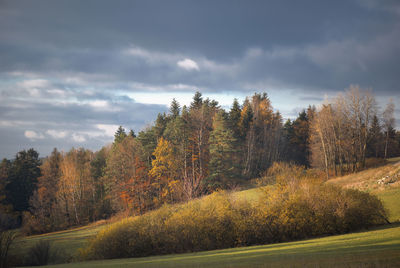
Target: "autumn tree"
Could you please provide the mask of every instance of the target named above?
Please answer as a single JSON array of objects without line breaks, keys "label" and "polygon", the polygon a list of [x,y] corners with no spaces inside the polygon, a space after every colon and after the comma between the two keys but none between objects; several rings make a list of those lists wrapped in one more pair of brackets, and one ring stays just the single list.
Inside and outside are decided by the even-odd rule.
[{"label": "autumn tree", "polygon": [[57,196],[64,215],[69,225],[80,225],[89,222],[93,213],[93,206],[88,205],[94,203],[95,191],[93,179],[90,170],[90,165],[93,155],[91,151],[81,148],[79,149],[72,149],[64,156],[60,166],[61,172],[62,174],[58,184],[58,189]]},{"label": "autumn tree", "polygon": [[176,200],[175,196],[177,188],[181,178],[179,158],[176,158],[176,154],[174,146],[167,140],[161,137],[158,142],[158,144],[153,154],[154,158],[152,162],[152,167],[149,173],[153,178],[153,185],[157,190],[157,203],[160,204],[170,202],[172,202]]},{"label": "autumn tree", "polygon": [[203,181],[208,175],[209,151],[209,136],[212,129],[212,118],[217,108],[216,106],[207,100],[203,102],[201,94],[197,92],[194,97],[189,110],[188,119],[189,134],[188,136],[189,140],[188,149],[190,153],[190,163],[189,161],[190,170],[183,183],[183,187],[186,197],[189,199],[199,196],[203,190]]},{"label": "autumn tree", "polygon": [[146,157],[143,148],[138,140],[131,137],[127,137],[120,143],[114,144],[110,151],[106,160],[105,177],[104,179],[106,195],[114,212],[120,212],[124,211],[128,213],[143,213],[149,204],[148,190],[150,185],[148,177],[148,167],[146,163]]},{"label": "autumn tree", "polygon": [[46,158],[40,168],[41,172],[41,175],[38,179],[38,186],[30,201],[32,215],[37,221],[37,225],[41,229],[37,231],[55,231],[65,219],[59,214],[60,210],[59,211],[57,196],[59,181],[62,175],[61,170],[62,155],[55,147],[50,156]]},{"label": "autumn tree", "polygon": [[367,151],[367,144],[369,131],[376,111],[376,105],[375,100],[370,92],[361,90],[358,86],[351,86],[350,89],[343,94],[339,94],[335,99],[323,105],[321,109],[316,113],[311,123],[311,146],[313,166],[324,166],[328,178],[330,170],[336,175],[341,174],[346,171],[354,172],[361,168],[365,167],[365,162]]},{"label": "autumn tree", "polygon": [[256,177],[266,170],[273,162],[279,159],[280,155],[280,148],[282,128],[282,119],[279,113],[274,113],[269,99],[266,93],[261,94],[254,94],[250,101],[246,101],[243,106],[241,122],[242,131],[246,133],[245,149],[243,150],[244,154],[244,167],[243,174],[248,178]]}]

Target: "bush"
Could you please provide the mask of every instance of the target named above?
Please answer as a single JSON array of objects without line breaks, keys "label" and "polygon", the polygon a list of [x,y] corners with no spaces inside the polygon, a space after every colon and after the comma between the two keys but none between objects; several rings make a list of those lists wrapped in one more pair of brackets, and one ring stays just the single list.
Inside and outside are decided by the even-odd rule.
[{"label": "bush", "polygon": [[158,210],[117,223],[99,233],[90,243],[84,252],[85,258],[102,259],[145,256],[160,254],[178,253],[218,249],[239,246],[245,246],[301,239],[323,235],[345,233],[384,223],[386,218],[386,213],[380,201],[375,197],[368,194],[354,190],[347,190],[332,186],[319,183],[315,180],[309,181],[305,179],[296,181],[292,178],[286,180],[280,179],[278,185],[262,188],[264,192],[258,202],[252,203],[238,199],[224,192],[215,193],[209,196],[185,204],[172,206],[165,206]]},{"label": "bush", "polygon": [[0,229],[0,268],[10,267],[9,266],[9,250],[13,242],[16,238],[18,234],[14,231],[4,231]]},{"label": "bush", "polygon": [[28,254],[29,264],[32,265],[37,266],[46,265],[49,263],[50,257],[51,251],[50,253],[51,247],[50,242],[47,240],[40,240],[40,241],[36,243],[33,247],[30,248]]}]

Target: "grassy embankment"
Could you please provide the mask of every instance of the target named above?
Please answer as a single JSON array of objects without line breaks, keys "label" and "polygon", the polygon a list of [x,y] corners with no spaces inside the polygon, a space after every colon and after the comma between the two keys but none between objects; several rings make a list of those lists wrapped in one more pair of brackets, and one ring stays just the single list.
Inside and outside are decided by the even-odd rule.
[{"label": "grassy embankment", "polygon": [[294,242],[219,250],[185,254],[138,258],[122,259],[76,263],[53,266],[52,267],[133,267],[199,267],[293,267],[400,267],[400,225],[397,224],[386,228],[372,231],[327,237]]},{"label": "grassy embankment", "polygon": [[[400,221],[400,158],[394,158],[389,161],[389,164],[381,167],[369,169],[361,172],[333,179],[327,182],[332,183],[347,188],[353,188],[372,193],[380,198],[389,212],[389,220],[392,222],[396,222]],[[392,178],[394,183],[383,183],[379,184],[377,180],[381,180],[386,177],[386,182],[389,182]]]},{"label": "grassy embankment", "polygon": [[[246,266],[266,264],[266,267],[272,266],[290,266],[308,264],[338,266],[346,265],[352,267],[360,264],[385,265],[394,266],[400,263],[400,227],[398,224],[379,230],[343,235],[303,241],[251,247],[204,252],[198,253],[142,258],[80,263],[84,267],[98,266],[109,267],[121,266],[136,267],[193,266],[197,267],[228,266]],[[400,207],[398,201],[400,197],[400,182],[380,185],[376,182],[383,177],[399,174],[400,170],[400,163],[397,163],[334,179],[328,182],[338,184],[344,187],[355,188],[370,192],[377,195],[382,200],[389,211],[391,222],[400,221]],[[69,258],[75,258],[79,248],[86,246],[87,239],[93,236],[106,225],[97,224],[55,233],[33,236],[24,238],[17,243],[20,252],[24,252],[36,242],[43,239],[51,241],[53,246]],[[256,188],[236,193],[240,197],[256,201],[259,192]],[[78,264],[70,264],[65,267],[73,267]]]}]

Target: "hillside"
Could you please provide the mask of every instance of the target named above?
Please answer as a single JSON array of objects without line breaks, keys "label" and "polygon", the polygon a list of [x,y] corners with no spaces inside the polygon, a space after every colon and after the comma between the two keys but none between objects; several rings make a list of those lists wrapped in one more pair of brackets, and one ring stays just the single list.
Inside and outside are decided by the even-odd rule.
[{"label": "hillside", "polygon": [[399,267],[400,263],[400,226],[397,224],[380,229],[371,231],[327,237],[295,242],[219,250],[185,254],[138,258],[107,260],[76,263],[52,266],[48,267],[70,268],[79,267],[132,267],[136,268],[145,267],[149,268],[158,267],[195,267],[199,268],[208,267]]},{"label": "hillside", "polygon": [[370,169],[353,174],[328,180],[328,183],[339,185],[343,187],[357,189],[375,194],[382,200],[389,213],[389,220],[393,222],[400,221],[400,208],[399,204],[400,196],[400,158],[392,158],[387,165],[380,167]]},{"label": "hillside", "polygon": [[[376,260],[382,261],[392,257],[387,252],[393,251],[398,252],[400,243],[400,227],[396,225],[387,229],[341,236],[336,236],[329,238],[307,240],[307,242],[296,242],[257,247],[252,247],[219,251],[212,251],[219,254],[212,254],[215,257],[208,262],[204,265],[209,266],[213,261],[218,263],[224,259],[220,256],[229,256],[229,254],[239,254],[238,259],[244,258],[251,262],[255,255],[262,260],[268,257],[268,261],[272,260],[278,263],[289,261],[281,259],[279,254],[288,254],[287,250],[291,249],[293,254],[299,254],[308,264],[314,258],[309,254],[321,256],[321,261],[323,262],[330,258],[334,259],[341,254],[339,245],[334,244],[347,239],[356,242],[352,247],[353,251],[358,253],[356,260],[347,257],[341,259],[344,263],[365,260],[364,256],[367,245],[376,243],[386,245],[374,253]],[[390,219],[392,222],[400,220],[400,212],[397,201],[400,196],[400,188],[398,182],[385,184],[379,184],[376,182],[384,176],[395,177],[399,174],[400,168],[400,162],[395,162],[385,166],[368,170],[355,174],[330,180],[328,183],[334,183],[349,188],[356,188],[376,194],[383,201],[390,213]],[[79,249],[85,246],[89,238],[93,237],[97,232],[106,226],[104,222],[65,231],[33,236],[23,238],[16,243],[18,249],[18,253],[25,255],[28,249],[38,241],[43,240],[51,241],[53,246],[65,257],[57,258],[56,262],[63,262],[76,260]],[[257,199],[261,192],[256,188],[234,193],[235,196],[246,199],[250,201]],[[163,257],[163,261],[175,259],[187,259],[185,256],[195,256],[187,258],[198,262],[198,258],[209,256],[211,253],[203,252],[175,257],[180,255],[175,255]],[[140,259],[124,260],[121,264],[138,263]],[[146,263],[152,263],[159,259],[157,256],[150,258],[146,258]],[[116,264],[116,260],[109,263]],[[269,251],[275,252],[272,256]],[[323,247],[317,243],[323,243]],[[283,245],[291,245],[289,248]],[[338,251],[332,250],[337,247]],[[188,264],[185,260],[184,263]]]}]

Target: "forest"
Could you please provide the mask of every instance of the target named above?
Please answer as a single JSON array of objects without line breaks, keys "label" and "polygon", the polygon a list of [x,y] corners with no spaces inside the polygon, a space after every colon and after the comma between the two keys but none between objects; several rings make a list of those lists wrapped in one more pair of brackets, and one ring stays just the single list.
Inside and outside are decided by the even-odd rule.
[{"label": "forest", "polygon": [[299,113],[296,119],[284,121],[280,112],[274,109],[267,93],[257,93],[247,98],[241,104],[235,99],[230,109],[226,111],[220,107],[217,101],[204,98],[200,92],[196,92],[189,107],[181,106],[174,98],[167,113],[159,114],[153,124],[136,135],[133,130],[127,131],[122,126],[117,129],[113,143],[105,146],[96,152],[83,148],[73,148],[67,152],[62,152],[55,148],[49,156],[41,159],[34,149],[19,151],[13,159],[3,159],[0,165],[0,221],[1,229],[21,228],[27,234],[43,233],[69,228],[116,216],[140,215],[167,204],[179,203],[221,190],[247,188],[259,178],[266,178],[274,163],[283,162],[314,170],[324,178],[356,172],[369,166],[383,163],[386,158],[400,156],[400,132],[395,130],[394,105],[392,101],[382,110],[371,93],[352,85],[348,90],[317,106],[310,106]]}]

